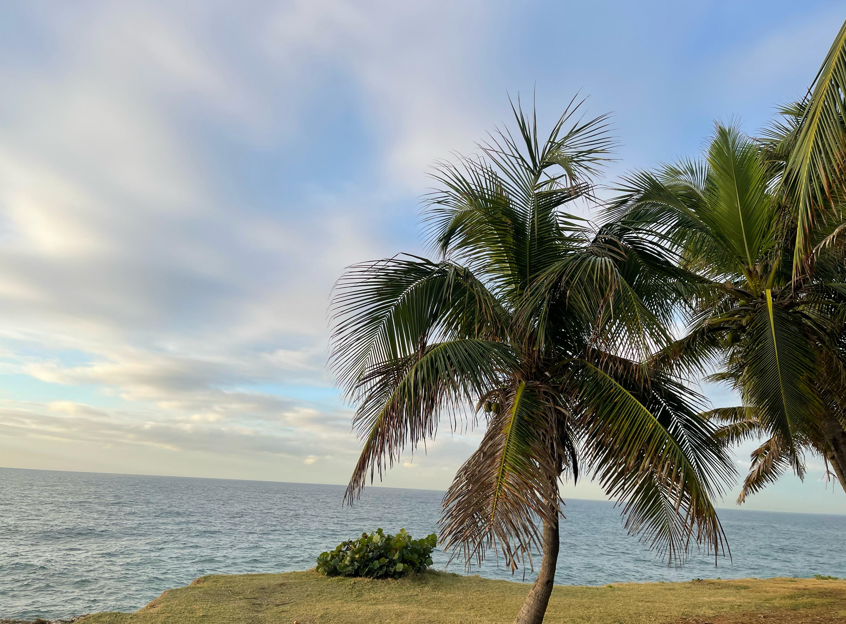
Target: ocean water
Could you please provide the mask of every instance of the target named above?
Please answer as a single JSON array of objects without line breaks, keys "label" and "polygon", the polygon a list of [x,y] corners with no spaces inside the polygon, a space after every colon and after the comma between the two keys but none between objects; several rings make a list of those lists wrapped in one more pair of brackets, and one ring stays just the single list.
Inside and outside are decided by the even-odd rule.
[{"label": "ocean water", "polygon": [[[318,554],[363,531],[381,527],[390,533],[404,527],[419,538],[435,530],[440,508],[441,492],[379,488],[366,489],[363,500],[351,508],[341,506],[342,486],[0,469],[0,618],[55,618],[99,611],[134,611],[169,588],[181,586],[202,575],[292,571],[313,567]],[[567,503],[556,583],[598,585],[618,582],[679,581],[702,578],[846,576],[846,516],[756,512],[730,509],[720,513],[731,546],[732,560],[722,559],[716,568],[713,557],[697,556],[680,568],[670,567],[624,531],[618,511],[608,502],[573,500]],[[487,577],[523,581],[522,573],[514,574],[490,561],[472,571]],[[438,551],[435,568],[443,569],[448,557]],[[453,561],[449,570],[464,573],[463,564]]]}]

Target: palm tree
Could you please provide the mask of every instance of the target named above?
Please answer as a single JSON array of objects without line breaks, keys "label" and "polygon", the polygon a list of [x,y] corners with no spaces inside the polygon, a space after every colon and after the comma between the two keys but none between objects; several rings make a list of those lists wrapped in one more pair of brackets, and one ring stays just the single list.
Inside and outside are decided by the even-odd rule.
[{"label": "palm tree", "polygon": [[576,118],[582,104],[572,101],[545,141],[539,141],[536,120],[513,106],[518,133],[500,131],[479,147],[481,156],[439,165],[435,178],[440,189],[428,196],[423,216],[435,260],[405,255],[353,266],[340,278],[333,296],[331,362],[347,398],[358,407],[353,422],[364,443],[345,498],[355,500],[367,481],[400,459],[401,452],[435,436],[441,416],[454,428],[486,419],[481,445],[461,467],[445,496],[440,535],[446,549],[480,563],[489,549],[496,549],[513,571],[540,549],[543,554],[538,577],[515,621],[522,623],[541,622],[552,590],[559,547],[560,479],[588,474],[597,479],[610,497],[622,502],[627,528],[676,561],[684,558],[693,542],[706,544],[715,555],[723,551],[724,535],[711,501],[733,470],[710,422],[700,416],[700,398],[671,374],[651,367],[649,356],[669,343],[667,298],[677,296],[666,277],[677,271],[636,238],[632,246],[601,231],[592,234],[586,223],[564,209],[576,200],[591,198],[592,179],[607,158],[610,146],[604,116],[586,122]]},{"label": "palm tree", "polygon": [[[773,128],[764,141],[753,141],[734,128],[718,125],[704,161],[688,161],[628,176],[609,214],[617,229],[659,243],[689,276],[687,283],[688,298],[680,309],[686,316],[689,332],[657,357],[667,368],[682,367],[701,373],[716,363],[718,371],[711,379],[728,382],[741,394],[742,406],[713,410],[710,417],[724,424],[719,433],[728,445],[759,435],[767,439],[752,453],[752,464],[741,491],[739,502],[778,478],[789,466],[802,477],[805,451],[818,452],[831,464],[841,484],[846,486],[846,436],[843,403],[846,392],[846,324],[846,255],[836,237],[844,225],[823,215],[805,235],[810,249],[797,255],[795,232],[803,217],[802,203],[793,205],[780,182],[790,163],[798,126],[797,107],[788,107],[785,123]],[[797,258],[802,272],[794,276],[792,259]]]}]

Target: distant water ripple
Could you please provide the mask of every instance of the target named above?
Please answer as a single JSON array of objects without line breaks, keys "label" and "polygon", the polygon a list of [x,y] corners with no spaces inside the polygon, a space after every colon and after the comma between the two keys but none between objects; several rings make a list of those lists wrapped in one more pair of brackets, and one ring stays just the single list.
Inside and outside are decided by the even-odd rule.
[{"label": "distant water ripple", "polygon": [[[362,501],[352,508],[341,508],[341,486],[0,469],[0,618],[54,618],[99,611],[135,611],[168,588],[184,585],[200,575],[294,571],[313,567],[317,554],[360,532],[381,527],[390,532],[405,528],[418,537],[435,531],[442,494],[435,491],[368,488]],[[598,585],[616,582],[676,581],[719,576],[723,578],[830,575],[846,578],[846,516],[814,515],[721,510],[720,515],[730,541],[733,558],[714,567],[713,557],[699,556],[681,568],[669,568],[623,530],[618,512],[610,503],[576,500],[568,501],[556,582],[563,584]],[[522,580],[522,574],[513,575],[491,562],[473,571],[491,578]],[[447,557],[437,552],[436,567],[443,568]],[[453,563],[450,569],[462,573],[461,563]]]}]

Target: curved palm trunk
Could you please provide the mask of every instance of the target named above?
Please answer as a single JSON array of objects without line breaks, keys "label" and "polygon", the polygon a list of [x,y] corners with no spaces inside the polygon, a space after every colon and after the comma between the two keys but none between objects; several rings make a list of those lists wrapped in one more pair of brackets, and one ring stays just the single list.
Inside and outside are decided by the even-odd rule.
[{"label": "curved palm trunk", "polygon": [[559,520],[557,516],[553,522],[544,521],[542,539],[543,556],[538,576],[516,619],[514,624],[542,624],[552,591],[559,550]]},{"label": "curved palm trunk", "polygon": [[830,448],[827,458],[831,464],[840,483],[842,489],[846,492],[846,432],[841,424],[833,414],[826,414],[824,421],[824,433],[828,444]]}]

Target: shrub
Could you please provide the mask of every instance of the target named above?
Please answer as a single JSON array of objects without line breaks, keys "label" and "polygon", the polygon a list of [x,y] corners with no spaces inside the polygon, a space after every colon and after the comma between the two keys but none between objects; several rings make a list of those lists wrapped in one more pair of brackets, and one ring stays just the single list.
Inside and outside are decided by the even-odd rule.
[{"label": "shrub", "polygon": [[333,551],[320,554],[317,560],[317,571],[328,576],[340,576],[382,578],[398,578],[408,574],[422,572],[433,563],[431,554],[437,543],[437,535],[431,534],[424,539],[413,540],[411,535],[402,528],[397,535],[385,535],[381,528],[375,532],[363,533],[359,539],[342,542]]}]

